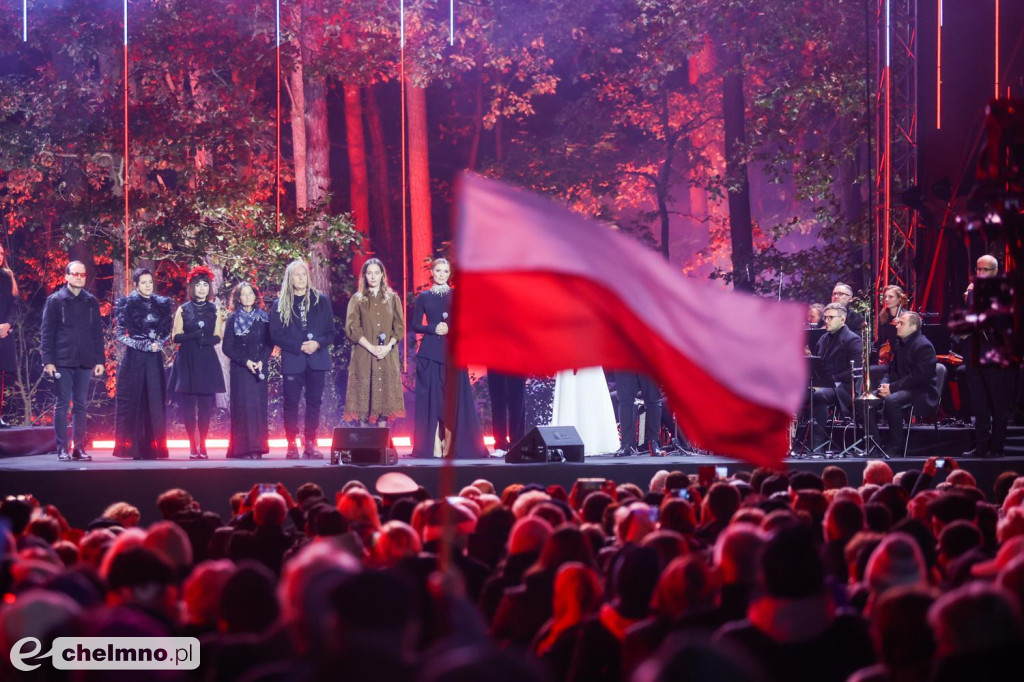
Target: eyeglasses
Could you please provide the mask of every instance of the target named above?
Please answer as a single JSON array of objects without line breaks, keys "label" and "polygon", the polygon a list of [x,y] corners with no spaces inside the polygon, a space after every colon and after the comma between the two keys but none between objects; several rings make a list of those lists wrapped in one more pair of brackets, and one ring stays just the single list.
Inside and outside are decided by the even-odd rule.
[{"label": "eyeglasses", "polygon": [[995,267],[977,267],[975,268],[976,272],[988,272],[995,271],[999,268]]},{"label": "eyeglasses", "polygon": [[895,325],[893,326],[899,327],[904,326],[906,323],[898,320],[893,323]]},{"label": "eyeglasses", "polygon": [[76,277],[86,277],[87,273],[83,271],[84,272],[72,272],[68,273],[69,276]]},{"label": "eyeglasses", "polygon": [[837,297],[842,296],[849,297],[853,295],[842,291],[834,291],[832,294],[833,297]]},{"label": "eyeglasses", "polygon": [[840,318],[842,316],[834,315],[825,315],[823,318],[824,320],[829,321],[831,320]]}]

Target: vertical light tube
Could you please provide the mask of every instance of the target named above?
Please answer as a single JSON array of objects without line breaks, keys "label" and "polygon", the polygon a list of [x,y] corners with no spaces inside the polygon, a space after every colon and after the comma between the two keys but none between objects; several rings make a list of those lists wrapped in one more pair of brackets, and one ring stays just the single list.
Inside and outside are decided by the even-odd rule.
[{"label": "vertical light tube", "polygon": [[[406,100],[405,43],[404,0],[400,0],[400,85],[401,173],[402,199],[401,203],[402,217],[402,259],[403,287],[402,298],[403,310],[407,309],[407,294],[409,281],[408,228],[407,214],[408,210],[407,161]],[[407,336],[402,340],[403,350],[403,371],[408,371],[408,347]]]},{"label": "vertical light tube", "polygon": [[1000,0],[995,0],[994,42],[994,96],[997,100],[1000,96]]},{"label": "vertical light tube", "polygon": [[124,117],[123,125],[124,169],[123,186],[124,206],[125,280],[125,293],[130,292],[130,251],[129,188],[130,161],[129,152],[129,82],[128,35],[128,0],[123,0],[123,95]]},{"label": "vertical light tube", "polygon": [[937,0],[937,42],[936,65],[936,129],[941,130],[942,112],[942,60],[943,16],[943,0]]},{"label": "vertical light tube", "polygon": [[454,21],[454,0],[450,0],[450,45],[454,46],[454,30],[455,26]]},{"label": "vertical light tube", "polygon": [[883,241],[882,285],[888,285],[890,273],[890,237],[892,202],[892,175],[891,146],[892,140],[891,77],[891,0],[886,0],[885,5],[885,57],[884,80],[884,135],[883,182],[885,200],[883,208],[885,225]]},{"label": "vertical light tube", "polygon": [[27,0],[22,0],[23,8],[23,42],[27,42]]},{"label": "vertical light tube", "polygon": [[281,115],[282,111],[281,102],[281,41],[280,18],[280,0],[275,0],[276,71],[276,151],[275,174],[275,229],[279,235],[281,228]]}]

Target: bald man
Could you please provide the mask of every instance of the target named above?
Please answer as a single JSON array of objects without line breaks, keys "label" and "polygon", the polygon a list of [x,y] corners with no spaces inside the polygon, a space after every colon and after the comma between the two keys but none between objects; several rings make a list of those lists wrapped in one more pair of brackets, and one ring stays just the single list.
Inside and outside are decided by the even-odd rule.
[{"label": "bald man", "polygon": [[[974,448],[964,453],[963,457],[1002,457],[1005,446],[1006,434],[1014,391],[1015,370],[993,365],[978,365],[970,360],[984,358],[994,345],[987,330],[980,330],[976,339],[967,339],[968,359],[966,375],[974,421]],[[999,263],[993,255],[983,255],[976,262],[975,281],[999,276]],[[965,301],[970,307],[974,302],[974,281],[965,290]]]}]

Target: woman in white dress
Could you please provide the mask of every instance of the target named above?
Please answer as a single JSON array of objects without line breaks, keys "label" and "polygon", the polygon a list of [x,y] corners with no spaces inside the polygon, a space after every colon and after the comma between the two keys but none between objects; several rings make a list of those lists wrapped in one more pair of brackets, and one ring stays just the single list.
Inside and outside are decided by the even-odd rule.
[{"label": "woman in white dress", "polygon": [[616,426],[616,420],[604,371],[601,367],[590,367],[576,370],[565,370],[556,375],[552,416],[552,426],[574,426],[583,442],[585,455],[614,453],[619,448],[619,436]]}]

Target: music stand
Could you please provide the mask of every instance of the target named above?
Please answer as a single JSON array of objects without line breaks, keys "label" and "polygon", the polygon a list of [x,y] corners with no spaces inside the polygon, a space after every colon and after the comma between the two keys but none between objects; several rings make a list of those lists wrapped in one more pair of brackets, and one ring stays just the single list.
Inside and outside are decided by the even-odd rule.
[{"label": "music stand", "polygon": [[[871,420],[881,404],[882,399],[873,393],[864,392],[860,397],[855,395],[857,380],[864,378],[865,371],[870,371],[869,368],[861,367],[857,368],[851,360],[851,370],[853,381],[851,385],[851,396],[853,400],[853,414],[854,442],[835,456],[842,459],[848,453],[852,453],[855,457],[866,458],[872,456],[876,453],[884,459],[889,459],[888,455],[872,435]],[[857,439],[857,411],[859,407],[862,411],[863,417],[863,435]]]},{"label": "music stand", "polygon": [[[825,368],[823,356],[809,355],[807,359],[809,363],[808,381],[809,401],[807,427],[803,438],[798,441],[801,447],[800,451],[793,450],[792,457],[801,459],[808,456],[823,455],[827,457],[827,451],[831,444],[831,439],[827,436],[825,441],[816,446],[814,442],[814,392],[819,388],[826,388],[831,380]],[[819,451],[822,446],[826,446],[825,452]]]}]

